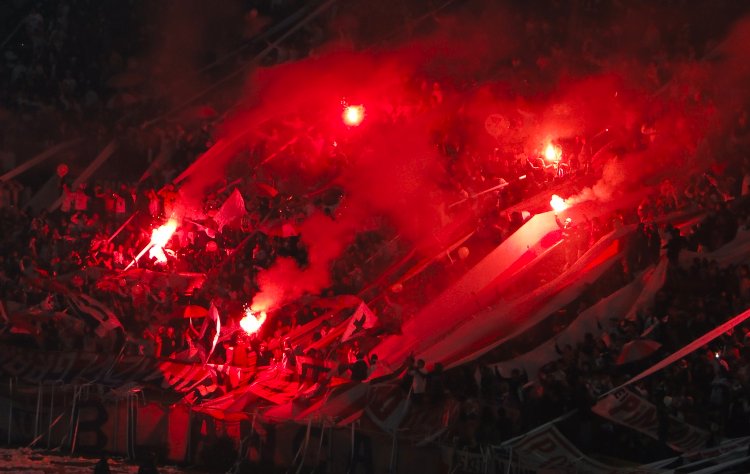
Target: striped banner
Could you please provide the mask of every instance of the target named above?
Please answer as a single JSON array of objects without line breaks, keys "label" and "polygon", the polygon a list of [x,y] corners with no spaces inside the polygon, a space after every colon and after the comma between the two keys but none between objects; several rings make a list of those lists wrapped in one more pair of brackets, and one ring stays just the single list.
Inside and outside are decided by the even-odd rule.
[{"label": "striped banner", "polygon": [[[659,422],[656,406],[647,400],[626,389],[619,389],[604,397],[592,408],[592,412],[602,417],[645,434],[654,439],[658,439]],[[668,424],[667,443],[672,449],[681,452],[693,451],[705,447],[710,435],[707,431],[697,428],[670,415]]]},{"label": "striped banner", "polygon": [[103,336],[117,329],[123,329],[122,324],[112,311],[98,301],[86,295],[80,294],[68,294],[66,299],[71,309],[90,326],[95,327],[96,335]]}]

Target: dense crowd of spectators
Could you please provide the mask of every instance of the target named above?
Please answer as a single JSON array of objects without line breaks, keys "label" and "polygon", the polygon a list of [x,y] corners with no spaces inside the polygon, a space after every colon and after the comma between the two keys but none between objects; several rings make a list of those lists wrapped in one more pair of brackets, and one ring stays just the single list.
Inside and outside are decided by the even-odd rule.
[{"label": "dense crowd of spectators", "polygon": [[[170,181],[211,145],[213,126],[219,118],[209,105],[181,122],[164,122],[142,129],[139,121],[169,109],[171,104],[147,81],[144,60],[148,42],[155,41],[156,22],[164,20],[170,6],[156,6],[146,11],[134,2],[124,2],[114,9],[94,2],[72,0],[61,4],[17,4],[4,6],[8,35],[0,71],[3,129],[0,135],[3,173],[12,169],[20,157],[40,151],[54,141],[81,136],[87,138],[77,153],[94,154],[114,135],[120,144],[114,161],[124,162],[127,168],[114,164],[98,174],[104,177],[74,186],[72,177],[59,173],[60,205],[55,212],[31,212],[27,206],[36,186],[34,181],[3,180],[0,197],[4,226],[3,299],[31,308],[46,299],[45,292],[30,288],[22,277],[59,277],[69,280],[75,288],[104,298],[128,326],[131,335],[177,333],[177,348],[184,346],[182,320],[172,320],[187,301],[168,287],[152,295],[141,285],[121,299],[94,288],[94,278],[85,269],[98,268],[107,271],[122,271],[148,240],[153,220],[169,217],[177,197]],[[253,274],[271,265],[277,254],[294,256],[297,239],[259,233],[249,236],[238,228],[219,234],[219,246],[207,244],[215,233],[199,226],[181,229],[175,238],[180,240],[179,268],[161,265],[157,270],[206,272],[224,262],[235,263],[216,273],[212,286],[239,300],[251,300]],[[257,5],[246,12],[242,39],[251,43],[271,21],[283,20],[299,6],[285,1]],[[322,38],[310,32],[321,28],[317,19],[306,23],[267,59],[278,63],[294,58],[287,50],[294,48],[297,56],[308,53]],[[257,223],[294,205],[284,200],[287,196],[254,196],[255,215],[244,224]],[[227,194],[208,196],[207,211],[219,204]],[[240,262],[241,272],[235,264],[248,252],[258,259]],[[144,258],[139,267],[156,268]],[[161,320],[162,324],[145,330],[145,325]],[[235,258],[229,260],[226,249],[236,250]],[[48,309],[63,310],[62,301]],[[192,295],[196,301],[202,301],[202,295]],[[177,327],[167,332],[168,323]],[[116,232],[126,222],[128,228]],[[155,355],[170,355],[156,350]],[[88,28],[71,27],[83,24]]]},{"label": "dense crowd of spectators", "polygon": [[[518,369],[502,374],[487,363],[470,364],[446,373],[439,367],[427,377],[427,391],[433,393],[434,404],[448,397],[461,401],[459,429],[454,432],[458,445],[469,449],[501,442],[563,415],[574,413],[571,419],[559,423],[584,451],[620,456],[639,450],[642,460],[663,456],[671,416],[704,429],[711,434],[710,443],[747,434],[749,386],[745,376],[748,369],[748,324],[740,325],[666,369],[635,384],[632,388],[658,408],[660,444],[636,435],[631,431],[618,429],[613,423],[591,415],[590,409],[598,399],[659,359],[677,350],[750,307],[747,263],[730,264],[722,268],[716,262],[697,257],[687,265],[677,257],[682,250],[718,249],[732,241],[738,231],[748,232],[748,200],[736,198],[731,204],[719,203],[685,236],[668,225],[663,241],[655,231],[655,246],[649,246],[649,226],[641,223],[631,239],[624,260],[563,310],[573,315],[559,314],[549,318],[570,321],[591,305],[633,280],[637,273],[665,258],[669,263],[666,281],[650,305],[637,312],[635,318],[618,320],[611,331],[601,327],[598,335],[588,333],[576,344],[557,347],[559,359],[549,361],[534,374]],[[618,359],[623,348],[629,342],[643,339],[659,342],[659,350],[647,357],[626,363]],[[568,325],[564,322],[521,335],[520,347],[532,348]],[[505,349],[504,358],[512,357],[515,352],[511,347]],[[430,388],[433,378],[437,388]]]},{"label": "dense crowd of spectators", "polygon": [[[331,285],[321,291],[321,298],[294,303],[276,311],[257,335],[249,337],[238,327],[245,307],[261,289],[257,277],[283,256],[305,269],[310,255],[295,225],[318,211],[332,216],[347,196],[335,186],[307,196],[286,194],[256,175],[243,177],[206,196],[202,212],[210,216],[237,190],[244,199],[245,217],[219,231],[208,222],[184,222],[173,238],[177,243],[165,264],[145,256],[135,267],[159,274],[205,274],[201,288],[180,292],[168,284],[150,285],[128,279],[127,269],[149,241],[154,223],[169,219],[180,196],[171,181],[211,145],[218,116],[206,117],[188,126],[174,124],[143,130],[117,124],[113,118],[128,94],[113,91],[111,77],[123,77],[130,66],[126,56],[104,57],[112,45],[96,44],[70,27],[84,3],[95,12],[99,29],[107,30],[112,19],[83,0],[32,11],[20,24],[20,41],[4,52],[0,103],[20,119],[2,133],[2,148],[26,154],[30,144],[13,142],[17,136],[45,136],[48,142],[77,135],[85,129],[99,146],[115,131],[128,139],[125,153],[148,167],[162,153],[167,159],[141,176],[129,174],[115,179],[93,179],[74,187],[70,176],[59,173],[60,206],[51,211],[29,211],[30,188],[17,181],[1,182],[0,297],[5,315],[0,339],[46,350],[100,351],[205,362],[207,340],[187,315],[191,307],[217,307],[225,330],[208,361],[261,370],[302,366],[302,358],[338,363],[338,373],[358,382],[367,381],[377,366],[377,355],[368,352],[381,335],[400,331],[400,324],[516,230],[529,216],[513,207],[556,186],[587,181],[593,173],[591,137],[576,137],[562,144],[559,159],[524,155],[520,149],[473,149],[448,130],[441,130],[434,140],[444,167],[453,179],[444,190],[457,205],[444,208],[445,218],[470,213],[473,235],[456,258],[436,259],[411,278],[407,289],[374,283],[411,249],[379,215],[380,226],[358,232],[343,254],[331,263]],[[750,268],[746,265],[719,268],[716,263],[698,259],[687,269],[677,263],[681,250],[712,251],[722,247],[749,223],[745,200],[750,179],[732,182],[730,173],[706,172],[679,190],[667,180],[636,208],[563,228],[564,242],[539,279],[560,273],[601,237],[622,224],[639,224],[629,239],[625,258],[607,276],[607,280],[570,305],[570,318],[632,280],[664,253],[670,264],[668,279],[651,308],[600,337],[589,334],[577,346],[560,347],[560,360],[551,361],[536,375],[517,370],[503,376],[483,361],[447,371],[440,365],[410,359],[393,374],[417,407],[431,407],[452,399],[460,403],[460,421],[454,432],[461,445],[473,447],[501,441],[575,409],[590,429],[579,440],[583,448],[607,450],[593,433],[620,433],[586,415],[595,399],[633,374],[614,363],[622,346],[646,333],[669,353],[747,307],[750,300]],[[637,385],[635,389],[661,410],[723,436],[743,435],[750,412],[750,357],[746,352],[747,328],[741,327],[665,371]],[[125,338],[102,338],[90,327],[52,318],[24,326],[7,313],[65,313],[66,299],[43,282],[56,278],[72,291],[91,295],[106,304],[125,325]],[[325,337],[351,313],[351,309],[331,311],[324,297],[361,295],[378,315],[381,325],[360,342],[332,343]],[[513,70],[527,69],[540,79],[561,69],[565,57],[558,45],[532,41],[536,62],[513,60]],[[410,107],[438,107],[451,86],[424,82]],[[670,224],[657,224],[658,219],[686,210],[706,212],[706,217],[682,234]],[[547,38],[550,25],[529,20],[523,23],[530,38]],[[277,149],[284,136],[260,140],[250,154]],[[581,62],[591,66],[604,60],[584,41]],[[653,87],[660,87],[669,73],[654,64]],[[286,336],[316,320],[317,325],[295,341]],[[679,54],[694,55],[692,44],[676,44]],[[15,152],[3,155],[3,170],[11,169]],[[318,372],[301,370],[299,377],[318,381]],[[559,328],[546,328],[537,338],[552,337]],[[56,133],[40,134],[52,122]],[[498,184],[498,191],[479,193]],[[648,142],[648,129],[639,140]],[[735,166],[748,171],[747,162]]]}]

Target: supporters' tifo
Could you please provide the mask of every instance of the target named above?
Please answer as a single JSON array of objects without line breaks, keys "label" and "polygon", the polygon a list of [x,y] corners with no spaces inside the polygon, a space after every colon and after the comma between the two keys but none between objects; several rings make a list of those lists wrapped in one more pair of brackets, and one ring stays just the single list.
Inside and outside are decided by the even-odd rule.
[{"label": "supporters' tifo", "polygon": [[165,462],[218,472],[725,472],[750,472],[750,83],[750,18],[743,2],[512,2],[282,1],[260,2],[70,2],[10,2],[0,10],[0,444],[101,457],[95,469],[109,469],[106,456],[120,457],[149,473]]}]

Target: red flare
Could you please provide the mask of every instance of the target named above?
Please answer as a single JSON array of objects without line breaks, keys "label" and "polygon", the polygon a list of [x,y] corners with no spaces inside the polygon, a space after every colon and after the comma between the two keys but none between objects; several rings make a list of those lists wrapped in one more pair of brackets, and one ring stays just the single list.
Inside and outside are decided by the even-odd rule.
[{"label": "red flare", "polygon": [[342,117],[345,124],[352,127],[359,126],[362,122],[364,118],[365,112],[365,108],[361,105],[352,105],[345,107]]},{"label": "red flare", "polygon": [[250,308],[245,308],[245,315],[240,321],[240,327],[249,335],[256,333],[261,327],[265,321],[267,317],[266,313],[262,310],[259,314],[259,317],[254,314]]},{"label": "red flare", "polygon": [[544,154],[545,158],[549,161],[560,161],[562,153],[561,147],[549,143],[545,149]]},{"label": "red flare", "polygon": [[550,201],[550,205],[555,212],[559,212],[563,211],[568,208],[568,205],[564,199],[557,195],[553,195]]}]

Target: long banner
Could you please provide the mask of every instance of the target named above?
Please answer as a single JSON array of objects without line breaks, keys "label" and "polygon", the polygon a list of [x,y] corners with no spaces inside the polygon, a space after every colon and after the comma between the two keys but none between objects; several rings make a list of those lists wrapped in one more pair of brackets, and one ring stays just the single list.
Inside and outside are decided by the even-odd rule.
[{"label": "long banner", "polygon": [[722,268],[731,264],[738,265],[750,261],[750,230],[740,229],[734,239],[720,248],[712,252],[702,252],[700,253],[688,251],[684,251],[680,253],[680,261],[681,265],[689,267],[695,258],[715,260]]},{"label": "long banner", "polygon": [[625,387],[642,379],[660,370],[685,357],[694,351],[703,346],[750,318],[750,310],[747,310],[724,323],[688,344],[680,349],[629,380],[625,383],[613,390],[613,392]]},{"label": "long banner", "polygon": [[[40,352],[3,344],[0,348],[0,373],[33,384],[76,383],[98,383],[114,389],[121,389],[137,385],[180,394],[185,394],[216,378],[218,372],[227,376],[227,370],[222,366],[212,366],[139,356],[119,356],[115,354],[105,354],[81,352]],[[238,384],[251,377],[253,372],[247,369],[242,373],[231,374],[230,379]]]},{"label": "long banner", "polygon": [[[393,437],[377,431],[356,426],[352,437],[352,427],[338,428],[325,419],[301,423],[271,423],[251,415],[239,420],[223,420],[198,412],[182,403],[158,403],[132,396],[118,399],[100,395],[96,389],[81,397],[71,397],[74,387],[27,385],[12,383],[13,401],[6,397],[9,381],[5,381],[0,399],[0,438],[5,444],[9,438],[12,445],[40,448],[71,450],[71,432],[76,431],[74,454],[88,453],[95,456],[103,452],[139,458],[149,452],[158,452],[160,461],[196,465],[214,460],[203,455],[219,443],[226,447],[227,437],[251,463],[267,466],[269,471],[334,472],[387,472],[393,453]],[[393,468],[399,472],[444,472],[438,447],[417,448],[404,442],[398,445],[398,451]],[[92,467],[82,468],[80,472],[91,472]],[[59,418],[58,422],[51,427],[48,422]],[[36,403],[40,393],[44,403]],[[229,461],[230,465],[237,457],[236,453]],[[1,465],[8,472],[8,462]]]},{"label": "long banner", "polygon": [[666,275],[667,262],[665,258],[657,267],[646,270],[639,278],[603,299],[581,313],[571,324],[552,339],[523,354],[512,359],[494,364],[493,367],[507,376],[514,368],[524,369],[531,377],[535,377],[538,369],[546,364],[559,358],[556,346],[561,347],[567,344],[574,345],[579,341],[583,340],[586,333],[597,336],[616,327],[618,321],[626,317],[636,309],[649,304],[653,301],[653,295],[663,286]]},{"label": "long banner", "polygon": [[516,461],[525,468],[532,468],[536,472],[573,472],[581,474],[593,474],[652,473],[657,471],[646,468],[622,468],[607,465],[585,455],[572,444],[565,436],[561,434],[553,424],[547,424],[540,429],[534,430],[504,446],[505,448],[511,447],[513,456],[512,461]]},{"label": "long banner", "polygon": [[[622,388],[607,395],[598,402],[591,410],[596,414],[621,425],[634,429],[654,439],[658,439],[659,422],[656,405],[626,389]],[[667,444],[673,449],[680,452],[687,452],[704,448],[709,438],[710,433],[670,416],[668,425]]]},{"label": "long banner", "polygon": [[99,289],[119,292],[123,291],[120,286],[121,280],[125,280],[128,284],[123,288],[131,288],[137,284],[145,285],[150,288],[153,293],[161,289],[170,288],[180,294],[191,294],[196,288],[201,288],[206,279],[206,275],[202,273],[180,272],[165,273],[139,268],[132,268],[126,271],[117,273],[97,267],[87,269],[88,276],[93,279],[96,275],[97,286]]},{"label": "long banner", "polygon": [[124,329],[117,316],[104,304],[88,295],[70,289],[56,279],[29,277],[23,279],[24,283],[39,288],[48,292],[53,292],[58,294],[64,296],[66,305],[71,311],[75,315],[82,321],[94,329],[98,336],[103,337],[109,333],[119,329]]},{"label": "long banner", "polygon": [[610,266],[616,262],[622,252],[619,240],[624,237],[630,229],[624,228],[609,234],[602,239],[574,264],[558,277],[512,301],[501,302],[490,308],[476,313],[451,331],[443,340],[434,343],[423,351],[417,353],[417,357],[429,362],[442,362],[448,369],[475,359],[537,324],[579,296],[587,286],[597,280]]}]

